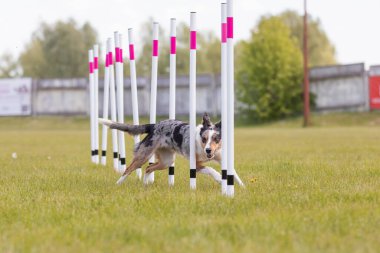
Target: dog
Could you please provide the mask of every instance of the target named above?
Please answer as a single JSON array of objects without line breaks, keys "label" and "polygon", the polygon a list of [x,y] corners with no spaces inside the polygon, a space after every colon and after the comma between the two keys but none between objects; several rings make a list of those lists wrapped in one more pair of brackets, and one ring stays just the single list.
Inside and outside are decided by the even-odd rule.
[{"label": "dog", "polygon": [[[162,170],[168,168],[174,162],[175,152],[189,159],[190,155],[190,128],[189,124],[178,120],[164,120],[155,124],[135,125],[117,123],[110,120],[99,118],[99,123],[107,126],[111,129],[115,129],[126,132],[134,136],[136,135],[147,134],[143,140],[136,144],[134,151],[134,157],[131,163],[126,169],[121,177],[116,183],[121,185],[132,172],[146,163],[153,154],[155,155],[157,162],[148,166],[144,176],[144,183],[149,184],[147,175],[157,170]],[[205,113],[201,124],[196,127],[196,135],[195,139],[196,145],[196,169],[197,173],[205,174],[211,176],[216,182],[221,183],[221,174],[214,169],[203,164],[210,161],[215,161],[221,164],[221,144],[222,140],[221,131],[222,124],[220,122],[213,124],[210,119],[209,115]],[[238,184],[245,187],[242,181],[234,170],[234,177]]]}]

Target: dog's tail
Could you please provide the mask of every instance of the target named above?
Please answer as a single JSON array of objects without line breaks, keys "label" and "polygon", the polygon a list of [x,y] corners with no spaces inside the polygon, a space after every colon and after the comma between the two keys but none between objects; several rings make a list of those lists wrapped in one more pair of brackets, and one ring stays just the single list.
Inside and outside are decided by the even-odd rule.
[{"label": "dog's tail", "polygon": [[99,123],[107,126],[111,129],[115,129],[123,131],[128,133],[131,135],[149,134],[149,133],[153,132],[154,128],[154,124],[136,125],[124,124],[115,122],[107,119],[99,118],[98,121]]}]

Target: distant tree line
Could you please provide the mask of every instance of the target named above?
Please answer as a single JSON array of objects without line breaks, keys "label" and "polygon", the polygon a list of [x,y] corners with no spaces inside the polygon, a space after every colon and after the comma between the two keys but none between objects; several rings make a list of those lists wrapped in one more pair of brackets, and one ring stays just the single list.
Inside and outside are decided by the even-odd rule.
[{"label": "distant tree line", "polygon": [[[302,65],[303,31],[302,16],[293,11],[287,11],[275,16],[263,16],[251,31],[251,38],[236,42],[236,64],[237,97],[239,101],[239,107],[246,119],[253,121],[264,121],[282,118],[300,113],[302,109],[302,85],[303,80]],[[33,34],[18,59],[7,53],[0,55],[0,77],[7,77],[26,76],[36,78],[71,78],[87,76],[87,51],[94,43],[99,42],[97,32],[89,23],[81,25],[71,19],[65,22],[61,21],[51,24],[41,23]],[[323,29],[319,20],[309,16],[309,41],[310,67],[336,63],[335,49]],[[198,32],[198,40],[197,69],[198,73],[209,73],[215,75],[220,74],[220,43],[219,36],[210,31]],[[141,76],[149,76],[151,65],[151,50],[152,18],[142,24],[140,36],[141,50],[136,53],[137,59],[137,73]],[[189,26],[182,22],[177,25],[177,74],[188,74],[189,68]],[[160,26],[160,40],[159,75],[167,75],[169,70],[169,34]],[[126,61],[125,76],[129,75],[128,61]]]}]

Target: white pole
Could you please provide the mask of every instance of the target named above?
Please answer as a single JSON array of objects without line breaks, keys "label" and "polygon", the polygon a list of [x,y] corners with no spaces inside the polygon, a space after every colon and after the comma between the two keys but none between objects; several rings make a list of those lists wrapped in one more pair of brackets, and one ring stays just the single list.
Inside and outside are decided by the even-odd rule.
[{"label": "white pole", "polygon": [[[109,107],[109,99],[110,83],[109,66],[108,53],[110,49],[106,43],[105,58],[105,71],[104,80],[103,101],[103,117],[104,119],[108,119]],[[108,127],[104,125],[102,127],[102,146],[101,159],[101,163],[102,165],[106,165],[106,159],[107,143]]]},{"label": "white pole", "polygon": [[[112,41],[110,37],[107,41],[108,53],[109,72],[110,84],[110,98],[111,116],[111,120],[113,121],[117,121],[117,108],[116,103],[115,84],[114,69],[112,51]],[[113,166],[116,171],[119,172],[119,168],[118,149],[118,137],[116,128],[111,130],[112,135],[113,153]]]},{"label": "white pole", "polygon": [[94,164],[95,162],[95,146],[94,117],[94,81],[95,83],[94,76],[94,67],[93,58],[94,60],[93,54],[93,50],[89,50],[89,88],[90,108],[90,121],[91,141],[91,159]]},{"label": "white pole", "polygon": [[[124,123],[124,116],[125,118],[124,109],[124,70],[123,51],[123,38],[122,34],[119,34],[119,59],[120,73],[121,87],[120,91],[121,97],[120,102],[121,100],[121,108],[122,112],[121,115],[122,123]],[[125,141],[125,133],[121,131],[122,139],[122,151],[123,155],[121,155],[121,159],[122,171],[124,172],[126,169],[126,160]]]},{"label": "white pole", "polygon": [[227,196],[232,197],[234,196],[234,170],[235,172],[234,163],[234,52],[233,29],[233,0],[227,0],[227,77],[228,95],[227,102],[228,106],[227,125],[228,130],[227,135],[227,141],[228,145],[227,154],[227,160],[228,164],[227,173]]},{"label": "white pole", "polygon": [[98,67],[99,51],[99,47],[96,43],[96,45],[94,45],[94,81],[95,79],[94,86],[94,126],[95,130],[94,134],[95,138],[95,163],[99,165],[99,125],[97,121],[98,116],[99,118],[98,99],[98,92],[99,72]]},{"label": "white pole", "polygon": [[190,108],[189,112],[190,112],[189,118],[190,118],[189,122],[190,126],[190,189],[196,189],[196,148],[195,144],[196,126],[196,48],[197,44],[196,37],[196,13],[191,11],[190,18],[190,74],[189,78],[190,88],[189,86],[190,94],[189,100],[190,102]]},{"label": "white pole", "polygon": [[227,159],[227,149],[228,145],[227,128],[227,78],[227,25],[227,7],[225,3],[222,3],[221,8],[221,112],[222,134],[222,159],[221,163],[222,171],[222,182],[221,186],[222,194],[227,194],[227,166],[228,168]]},{"label": "white pole", "polygon": [[[133,124],[135,125],[139,125],[139,120],[138,99],[137,88],[136,67],[135,58],[134,45],[133,34],[133,30],[131,27],[128,31],[129,49],[130,67],[131,89],[132,100],[133,120]],[[138,178],[141,179],[142,175],[142,170],[143,169],[139,168],[135,170]],[[139,135],[135,135],[137,136],[134,136],[134,141],[135,145],[140,142],[140,139]]]},{"label": "white pole", "polygon": [[[115,63],[116,69],[116,82],[117,90],[116,88],[117,96],[117,105],[118,123],[124,123],[123,93],[124,91],[122,67],[123,63],[121,57],[120,50],[121,46],[120,41],[120,37],[118,32],[114,32],[115,44],[115,55],[116,59]],[[118,135],[119,153],[120,157],[119,162],[119,172],[122,173],[126,170],[125,151],[125,145],[124,132],[118,130]]]},{"label": "white pole", "polygon": [[[176,92],[176,19],[172,17],[171,21],[170,40],[170,81],[169,102],[169,119],[175,119],[175,114]],[[168,178],[168,182],[170,186],[174,185],[175,164],[173,161],[173,164],[169,167]]]},{"label": "white pole", "polygon": [[[159,25],[156,21],[153,24],[153,31],[152,52],[152,59],[151,80],[151,86],[150,107],[150,123],[155,125],[156,121],[156,114],[157,92],[157,82],[158,60],[158,43]],[[153,183],[154,181],[154,172],[153,172],[148,175],[146,180],[145,183]],[[149,162],[149,166],[150,165],[155,163],[155,157],[154,155],[150,158]]]}]

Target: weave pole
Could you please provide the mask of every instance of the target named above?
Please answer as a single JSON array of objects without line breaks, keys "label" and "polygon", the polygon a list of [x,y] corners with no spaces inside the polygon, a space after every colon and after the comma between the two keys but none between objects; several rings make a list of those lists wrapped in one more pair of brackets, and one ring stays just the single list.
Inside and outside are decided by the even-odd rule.
[{"label": "weave pole", "polygon": [[93,58],[94,60],[93,50],[89,50],[88,55],[89,53],[89,88],[90,108],[90,123],[91,143],[91,160],[94,164],[95,162],[95,137],[94,118],[94,82],[95,84],[94,75],[94,65]]},{"label": "weave pole", "polygon": [[[152,52],[152,59],[151,80],[151,84],[150,105],[150,123],[155,125],[156,121],[156,114],[157,92],[157,83],[158,61],[158,53],[159,55],[158,46],[159,25],[157,22],[153,22],[153,31]],[[151,173],[144,176],[146,176],[144,183],[153,183],[154,181],[154,172]],[[155,163],[155,157],[153,154],[152,156],[149,160],[149,165],[151,165]]]},{"label": "weave pole", "polygon": [[[169,119],[170,119],[174,120],[176,116],[175,115],[176,91],[176,19],[172,17],[171,21],[170,30],[170,74],[169,72],[170,79],[169,102]],[[168,182],[169,186],[173,186],[174,184],[175,164],[173,160],[173,164],[169,167],[168,176]]]},{"label": "weave pole", "polygon": [[[111,116],[111,120],[115,122],[117,121],[117,113],[115,85],[115,79],[112,50],[112,41],[110,37],[107,41],[108,54],[107,52],[107,54],[109,67],[110,89],[110,98]],[[118,146],[118,134],[116,129],[112,129],[111,132],[112,136],[113,156],[113,166],[115,170],[115,171],[119,172]]]},{"label": "weave pole", "polygon": [[189,106],[190,106],[189,110],[190,138],[190,189],[196,189],[196,148],[195,144],[196,126],[196,50],[197,46],[196,33],[196,13],[191,11],[190,18],[190,61],[189,90],[190,90],[189,95]]},{"label": "weave pole", "polygon": [[229,197],[234,197],[234,176],[235,172],[234,163],[234,52],[233,29],[233,0],[227,0],[227,90],[227,103],[228,107],[227,118],[227,144],[227,161],[228,165],[227,170],[227,190],[226,195]]},{"label": "weave pole", "polygon": [[[134,46],[133,33],[133,29],[131,28],[129,29],[128,30],[128,40],[129,48],[130,68],[131,90],[132,100],[133,120],[133,124],[135,125],[139,125],[139,117],[138,102],[137,85],[136,68],[135,57]],[[140,168],[136,169],[136,174],[139,179],[141,179],[142,175],[142,170],[143,169]],[[134,141],[135,145],[139,143],[140,139],[139,135],[135,135],[134,137]]]},{"label": "weave pole", "polygon": [[[108,54],[109,50],[108,45],[106,42],[105,59],[105,69],[104,80],[103,101],[103,119],[108,119],[109,107],[110,80],[109,69],[109,63]],[[104,125],[102,127],[102,142],[101,163],[102,165],[106,165],[106,155],[107,147],[108,127]]]},{"label": "weave pole", "polygon": [[[120,82],[121,87],[120,92],[121,99],[120,97],[121,108],[122,112],[121,113],[121,119],[123,124],[124,122],[124,115],[125,117],[124,110],[124,70],[123,51],[123,35],[119,33],[119,62]],[[121,155],[121,164],[122,168],[121,170],[123,173],[126,169],[126,159],[125,140],[125,133],[121,131],[122,141],[122,147],[123,155]]]},{"label": "weave pole", "polygon": [[222,156],[221,167],[222,177],[221,190],[223,195],[227,194],[227,166],[228,168],[227,159],[227,149],[228,145],[227,130],[227,100],[228,102],[227,95],[227,8],[226,3],[222,3],[221,6],[221,110],[222,134],[223,138],[222,145]]},{"label": "weave pole", "polygon": [[94,45],[94,125],[95,151],[95,163],[99,165],[99,125],[97,121],[97,119],[99,115],[98,98],[98,94],[99,72],[98,66],[99,56],[99,47],[96,43],[96,45]]},{"label": "weave pole", "polygon": [[[115,56],[116,78],[116,94],[118,123],[124,124],[124,110],[123,95],[124,91],[123,78],[123,63],[121,53],[121,48],[120,37],[118,32],[114,32],[115,48]],[[119,172],[122,173],[126,170],[125,150],[125,145],[124,132],[118,130],[119,162]]]}]

